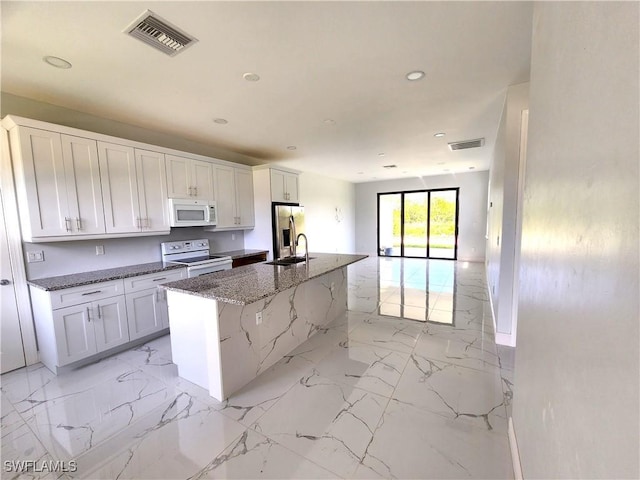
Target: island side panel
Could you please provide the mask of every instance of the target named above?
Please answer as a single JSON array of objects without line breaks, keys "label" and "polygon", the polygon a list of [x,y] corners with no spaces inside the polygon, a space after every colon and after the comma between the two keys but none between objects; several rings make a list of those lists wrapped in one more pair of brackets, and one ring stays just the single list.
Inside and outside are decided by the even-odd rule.
[{"label": "island side panel", "polygon": [[[249,382],[316,333],[322,327],[345,314],[347,309],[347,268],[343,267],[257,302],[243,307],[225,304],[219,313],[223,394],[226,398]],[[256,315],[262,312],[262,322],[258,325]]]},{"label": "island side panel", "polygon": [[223,390],[220,397],[215,398],[222,401],[255,378],[258,374],[260,362],[259,343],[259,326],[256,322],[256,313],[263,311],[265,307],[265,300],[261,300],[248,305],[241,306],[219,302],[220,349]]},{"label": "island side panel", "polygon": [[218,324],[218,301],[174,291],[167,291],[167,296],[170,324],[170,335],[172,354],[172,360],[178,367],[179,376],[208,390],[211,396],[219,400],[223,399],[221,370],[220,339]]}]

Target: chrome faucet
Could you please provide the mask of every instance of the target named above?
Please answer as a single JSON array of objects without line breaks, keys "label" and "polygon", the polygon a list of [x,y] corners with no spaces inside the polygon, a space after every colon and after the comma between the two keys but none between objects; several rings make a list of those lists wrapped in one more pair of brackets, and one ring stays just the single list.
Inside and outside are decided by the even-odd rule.
[{"label": "chrome faucet", "polygon": [[305,261],[308,266],[309,259],[309,255],[308,240],[305,234],[301,233],[297,235],[295,243],[296,247],[299,242],[300,237],[304,237],[305,241]]}]

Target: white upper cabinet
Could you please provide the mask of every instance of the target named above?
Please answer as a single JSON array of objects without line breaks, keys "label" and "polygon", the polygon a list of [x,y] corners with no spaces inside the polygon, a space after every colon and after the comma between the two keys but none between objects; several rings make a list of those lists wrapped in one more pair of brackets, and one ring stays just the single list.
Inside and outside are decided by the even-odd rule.
[{"label": "white upper cabinet", "polygon": [[238,218],[238,225],[242,228],[252,228],[255,224],[254,201],[253,178],[252,171],[248,170],[235,169],[236,200],[236,214]]},{"label": "white upper cabinet", "polygon": [[216,229],[235,229],[252,228],[255,223],[255,219],[253,202],[254,198],[253,191],[253,179],[251,170],[231,167],[224,165],[215,165],[216,199],[218,219]]},{"label": "white upper cabinet", "polygon": [[145,150],[135,149],[137,182],[138,188],[138,201],[140,208],[141,230],[145,232],[164,232],[168,233],[170,229],[165,166],[165,154]]},{"label": "white upper cabinet", "polygon": [[106,228],[107,233],[129,233],[136,232],[153,233],[168,233],[170,229],[168,215],[165,161],[164,154],[98,141],[98,146]]},{"label": "white upper cabinet", "polygon": [[206,200],[214,200],[214,165],[209,162],[172,155],[166,155],[167,173],[168,195],[171,198],[190,198]]},{"label": "white upper cabinet", "polygon": [[82,235],[105,233],[105,226],[99,166],[96,141],[89,139],[67,135],[61,135],[63,156],[65,165],[65,171],[71,228],[76,233]]},{"label": "white upper cabinet", "polygon": [[275,169],[271,169],[271,200],[275,202],[299,203],[298,182],[298,174]]},{"label": "white upper cabinet", "polygon": [[45,130],[24,127],[11,132],[12,145],[16,150],[14,165],[16,176],[16,187],[21,213],[21,219],[24,241],[36,241],[51,237],[84,235],[104,232],[104,223],[96,142],[93,140],[65,135]]},{"label": "white upper cabinet", "polygon": [[[149,145],[137,142],[9,115],[1,121],[8,132],[23,240],[29,242],[42,242],[165,234],[170,232],[168,198],[187,198],[217,202],[218,229],[254,228],[253,181],[251,169],[220,160]],[[287,201],[297,201],[297,177],[282,180],[283,189],[296,194],[287,194]]]},{"label": "white upper cabinet", "polygon": [[136,162],[134,149],[127,146],[98,142],[98,147],[105,214],[106,233],[129,233],[143,230],[138,197]]}]

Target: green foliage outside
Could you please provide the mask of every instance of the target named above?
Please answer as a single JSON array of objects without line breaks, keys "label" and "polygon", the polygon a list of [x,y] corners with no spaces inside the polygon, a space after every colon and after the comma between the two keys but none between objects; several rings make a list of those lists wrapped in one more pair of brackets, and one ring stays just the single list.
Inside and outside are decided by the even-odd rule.
[{"label": "green foliage outside", "polygon": [[[431,226],[432,248],[453,248],[453,244],[446,242],[447,239],[438,239],[445,242],[436,244],[434,237],[453,237],[455,232],[455,203],[439,197],[432,198],[431,209]],[[405,247],[422,247],[426,246],[427,227],[427,210],[426,205],[422,202],[416,202],[405,199]],[[401,227],[400,208],[393,210],[393,236],[397,238],[399,242]]]}]

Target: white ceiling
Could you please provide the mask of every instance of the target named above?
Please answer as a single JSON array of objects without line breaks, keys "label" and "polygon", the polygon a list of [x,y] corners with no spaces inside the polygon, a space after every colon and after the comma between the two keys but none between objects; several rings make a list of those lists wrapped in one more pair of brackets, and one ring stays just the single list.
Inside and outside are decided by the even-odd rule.
[{"label": "white ceiling", "polygon": [[[522,2],[174,2],[2,2],[2,91],[152,129],[248,155],[247,164],[279,163],[293,168],[357,182],[488,169],[507,86],[529,80],[532,6]],[[124,34],[123,30],[147,8],[200,40],[172,58]],[[451,153],[446,142],[486,137],[485,147]],[[62,57],[74,65],[67,70],[53,68],[41,60],[46,55]],[[404,76],[413,69],[426,72],[425,79],[410,83]],[[249,82],[242,78],[247,71],[260,75],[260,82]],[[213,118],[226,118],[227,125],[214,124]],[[397,169],[382,169],[382,165],[397,164]],[[447,132],[444,138],[434,138],[435,132]]]}]

